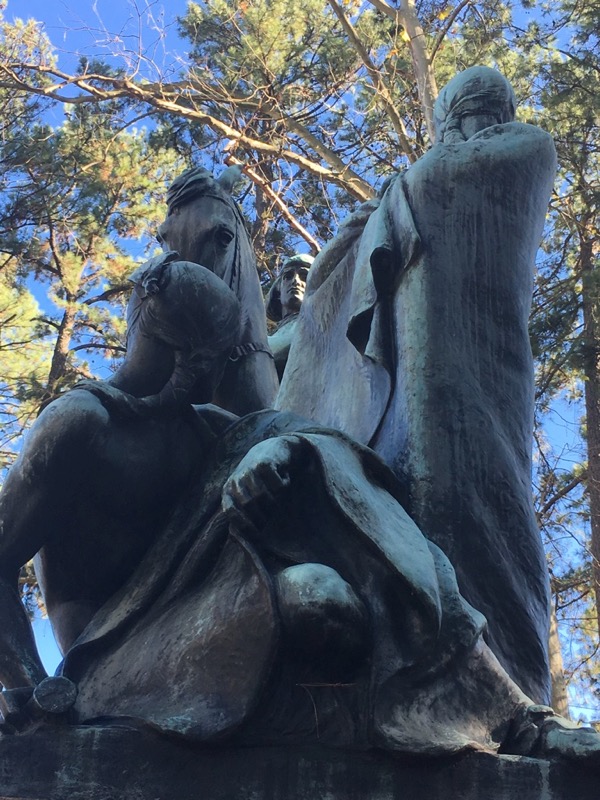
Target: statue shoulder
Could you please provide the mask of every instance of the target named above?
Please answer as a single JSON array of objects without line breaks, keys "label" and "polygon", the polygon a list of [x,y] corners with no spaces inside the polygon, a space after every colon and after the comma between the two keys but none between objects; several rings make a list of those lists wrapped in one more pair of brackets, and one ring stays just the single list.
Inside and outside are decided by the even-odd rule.
[{"label": "statue shoulder", "polygon": [[475,147],[491,145],[500,155],[505,154],[516,161],[534,159],[538,162],[545,161],[555,164],[556,160],[556,150],[552,136],[546,131],[539,127],[531,124],[513,121],[483,129],[470,138],[466,144]]}]

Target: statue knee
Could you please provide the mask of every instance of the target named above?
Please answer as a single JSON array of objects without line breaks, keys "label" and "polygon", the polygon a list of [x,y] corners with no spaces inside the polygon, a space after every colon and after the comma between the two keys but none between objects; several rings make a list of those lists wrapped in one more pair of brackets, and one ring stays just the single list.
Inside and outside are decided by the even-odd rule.
[{"label": "statue knee", "polygon": [[367,609],[352,587],[334,569],[319,563],[307,563],[285,568],[274,578],[285,643],[288,651],[316,670],[315,676],[321,680],[342,680],[351,677],[364,661],[369,649],[369,629]]},{"label": "statue knee", "polygon": [[54,451],[62,455],[65,448],[79,447],[83,442],[88,448],[95,434],[106,428],[110,421],[109,413],[95,396],[85,390],[73,389],[60,397],[47,406],[36,421],[25,444],[30,451],[42,450],[48,458]]},{"label": "statue knee", "polygon": [[[61,491],[71,480],[76,483],[83,478],[94,454],[94,449],[99,438],[98,434],[105,430],[109,421],[108,414],[99,401],[87,392],[73,390],[59,398],[45,408],[32,427],[25,440],[20,454],[10,471],[4,486],[4,494],[8,496],[21,491],[20,486],[32,484],[40,491]],[[74,491],[72,484],[68,491]]]}]

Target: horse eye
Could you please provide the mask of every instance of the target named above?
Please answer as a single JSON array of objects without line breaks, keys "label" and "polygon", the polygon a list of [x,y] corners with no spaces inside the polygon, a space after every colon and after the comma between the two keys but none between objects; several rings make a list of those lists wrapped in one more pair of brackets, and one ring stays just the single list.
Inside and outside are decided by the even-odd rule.
[{"label": "horse eye", "polygon": [[215,233],[215,238],[218,244],[224,247],[230,244],[234,237],[234,233],[230,229],[223,227],[219,227]]}]

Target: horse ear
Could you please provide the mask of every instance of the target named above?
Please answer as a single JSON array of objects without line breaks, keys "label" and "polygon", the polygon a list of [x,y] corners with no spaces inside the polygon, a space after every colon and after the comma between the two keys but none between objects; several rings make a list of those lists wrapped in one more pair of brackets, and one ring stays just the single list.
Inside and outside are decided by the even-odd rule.
[{"label": "horse ear", "polygon": [[228,167],[221,173],[217,179],[218,184],[226,191],[231,194],[235,186],[242,178],[242,165],[233,165]]}]

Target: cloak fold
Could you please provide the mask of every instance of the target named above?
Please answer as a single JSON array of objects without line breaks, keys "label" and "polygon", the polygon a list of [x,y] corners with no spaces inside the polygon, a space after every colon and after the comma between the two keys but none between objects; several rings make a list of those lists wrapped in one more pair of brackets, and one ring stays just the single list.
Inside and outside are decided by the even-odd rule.
[{"label": "cloak fold", "polygon": [[[75,714],[79,722],[109,718],[144,724],[197,741],[216,741],[243,729],[252,742],[252,721],[267,698],[278,695],[270,682],[282,679],[273,666],[281,659],[281,634],[273,578],[273,565],[315,562],[329,565],[350,583],[368,608],[372,625],[371,657],[356,686],[369,710],[371,734],[394,749],[406,749],[397,719],[402,719],[406,687],[432,682],[453,685],[452,664],[472,651],[486,621],[458,596],[451,566],[438,549],[430,545],[397,501],[399,488],[389,471],[373,453],[335,432],[318,429],[292,415],[268,411],[250,415],[233,424],[216,441],[211,459],[198,472],[169,524],[147,553],[132,579],[101,609],[65,658],[61,672],[79,685]],[[270,528],[250,541],[231,529],[219,508],[222,486],[252,446],[272,437],[292,438],[303,445],[306,461],[293,502],[307,513],[291,514],[287,504]],[[494,746],[488,734],[478,743],[458,718],[428,733],[430,743],[452,752],[465,747]],[[404,687],[401,691],[381,691],[391,681]],[[288,531],[284,521],[289,514],[295,522]]]}]

